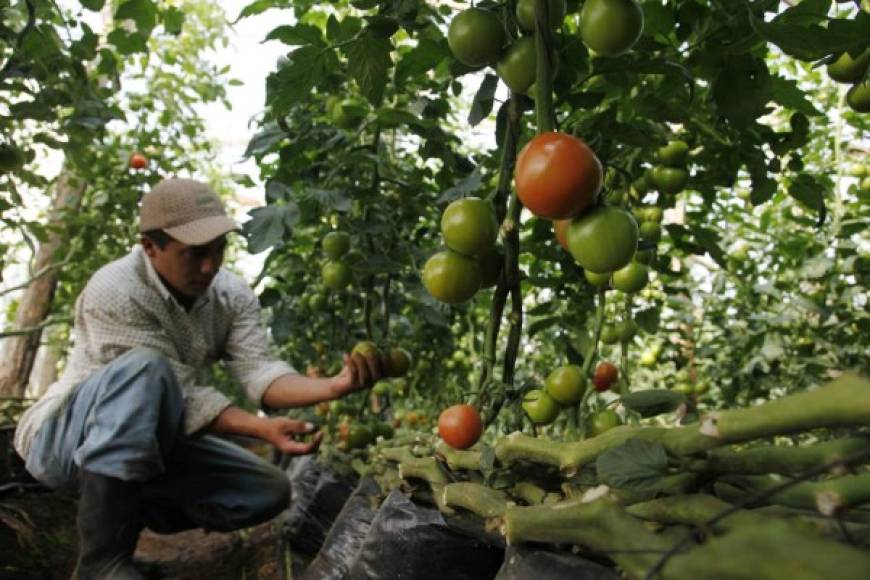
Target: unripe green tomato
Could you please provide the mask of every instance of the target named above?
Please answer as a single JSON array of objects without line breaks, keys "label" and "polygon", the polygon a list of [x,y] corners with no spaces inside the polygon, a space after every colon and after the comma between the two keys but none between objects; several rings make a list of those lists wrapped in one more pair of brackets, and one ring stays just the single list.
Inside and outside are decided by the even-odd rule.
[{"label": "unripe green tomato", "polygon": [[618,414],[614,411],[610,409],[605,409],[593,417],[590,427],[593,436],[598,436],[615,427],[621,425],[621,420]]},{"label": "unripe green tomato", "polygon": [[346,442],[347,449],[356,449],[365,447],[374,441],[374,436],[371,430],[368,426],[355,424],[350,427]]},{"label": "unripe green tomato", "polygon": [[846,102],[855,112],[862,113],[870,112],[870,81],[865,81],[855,85],[848,90],[846,97]]},{"label": "unripe green tomato", "polygon": [[683,141],[677,140],[669,143],[665,146],[658,149],[658,158],[662,164],[672,167],[684,167],[689,150],[689,146]]},{"label": "unripe green tomato", "polygon": [[700,380],[695,384],[693,389],[694,393],[701,394],[707,393],[710,387],[709,382],[705,380]]},{"label": "unripe green tomato", "polygon": [[855,83],[862,80],[870,62],[870,49],[865,49],[863,53],[854,60],[848,52],[844,52],[833,62],[827,66],[827,71],[830,78],[836,82],[845,83]]},{"label": "unripe green tomato", "polygon": [[451,250],[435,253],[426,263],[423,272],[423,281],[426,288],[433,297],[448,304],[458,304],[471,299],[480,288],[481,280],[480,268],[476,260],[472,258]]},{"label": "unripe green tomato", "polygon": [[496,71],[499,77],[513,92],[525,94],[536,80],[536,50],[534,37],[521,37],[509,46],[500,57],[496,66]]},{"label": "unripe green tomato", "polygon": [[538,425],[546,425],[552,423],[558,415],[560,410],[559,406],[545,391],[538,389],[534,389],[525,394],[522,405],[522,408],[533,422]]},{"label": "unripe green tomato", "polygon": [[350,249],[351,241],[348,233],[339,231],[332,231],[325,235],[322,241],[322,248],[326,256],[330,259],[335,260],[345,255]]},{"label": "unripe green tomato", "polygon": [[636,293],[648,284],[649,274],[649,268],[646,266],[635,261],[629,262],[629,264],[613,273],[613,285],[616,289],[626,293]]},{"label": "unripe green tomato", "polygon": [[656,188],[663,193],[670,194],[675,194],[681,192],[684,188],[688,180],[688,173],[685,169],[663,166],[657,166],[652,169],[651,176],[651,181]]},{"label": "unripe green tomato", "polygon": [[619,336],[616,330],[615,326],[606,325],[601,328],[600,338],[601,342],[608,345],[616,344],[619,340]]},{"label": "unripe green tomato", "polygon": [[451,21],[448,31],[448,45],[455,58],[468,66],[475,67],[483,66],[493,62],[497,59],[506,40],[503,24],[494,12],[478,8],[470,8],[459,13]]},{"label": "unripe green tomato", "polygon": [[586,389],[586,380],[583,375],[582,368],[576,365],[567,365],[556,368],[552,371],[547,378],[545,383],[546,391],[556,402],[562,405],[573,405],[581,401]]},{"label": "unripe green tomato", "polygon": [[661,227],[658,223],[650,221],[645,221],[640,224],[639,229],[640,238],[643,240],[656,243],[661,239]]},{"label": "unripe green tomato", "polygon": [[380,396],[384,396],[390,392],[391,386],[390,381],[382,379],[377,382],[372,388],[372,392],[376,395]]},{"label": "unripe green tomato", "polygon": [[853,177],[860,178],[864,177],[867,173],[867,167],[860,163],[852,163],[849,168],[849,175]]},{"label": "unripe green tomato", "polygon": [[637,333],[639,328],[636,322],[632,320],[624,320],[616,324],[615,330],[620,342],[629,342]]},{"label": "unripe green tomato", "polygon": [[687,395],[692,393],[694,389],[691,383],[682,381],[674,384],[672,388],[673,391]]},{"label": "unripe green tomato", "polygon": [[[536,16],[535,13],[535,6],[536,0],[518,0],[515,11],[518,24],[526,33],[534,33]],[[549,23],[552,29],[558,28],[564,19],[566,12],[566,0],[548,0],[548,9]]]},{"label": "unripe green tomato", "polygon": [[493,252],[498,230],[498,226],[494,212],[489,202],[476,197],[468,197],[456,200],[449,204],[442,215],[440,224],[445,243],[450,249],[468,256],[477,256]]},{"label": "unripe green tomato", "polygon": [[608,285],[610,280],[611,274],[607,273],[600,274],[592,272],[588,270],[584,270],[584,276],[587,281],[593,286],[598,287],[603,287]]},{"label": "unripe green tomato", "polygon": [[630,262],[636,251],[639,233],[637,223],[630,213],[612,206],[599,206],[572,221],[568,229],[568,245],[573,258],[586,270],[600,274],[612,272],[621,268]]},{"label": "unripe green tomato", "polygon": [[324,285],[329,289],[337,291],[346,288],[350,283],[352,279],[352,273],[348,265],[340,261],[329,260],[323,266],[321,272]]},{"label": "unripe green tomato", "polygon": [[644,19],[642,10],[635,0],[586,0],[581,11],[580,34],[585,45],[599,55],[611,57],[617,56],[629,51],[639,38],[643,29]]},{"label": "unripe green tomato", "polygon": [[639,359],[639,363],[643,366],[649,368],[654,367],[657,363],[657,354],[650,350],[647,350],[642,353]]}]

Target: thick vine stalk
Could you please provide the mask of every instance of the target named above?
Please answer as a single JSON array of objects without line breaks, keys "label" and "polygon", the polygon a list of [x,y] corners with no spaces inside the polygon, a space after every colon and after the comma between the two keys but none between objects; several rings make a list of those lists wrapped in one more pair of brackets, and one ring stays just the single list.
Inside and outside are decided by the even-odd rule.
[{"label": "thick vine stalk", "polygon": [[[870,472],[821,481],[804,481],[767,498],[768,502],[791,507],[809,509],[816,508],[822,514],[828,516],[834,515],[849,507],[870,503]],[[743,492],[754,494],[772,488],[780,483],[772,478],[761,476],[724,477],[722,483],[731,485]]]},{"label": "thick vine stalk", "polygon": [[508,504],[508,498],[506,494],[482,484],[469,482],[458,482],[445,485],[442,490],[441,503],[450,507],[461,508],[476,514],[484,518],[494,518],[503,516]]}]

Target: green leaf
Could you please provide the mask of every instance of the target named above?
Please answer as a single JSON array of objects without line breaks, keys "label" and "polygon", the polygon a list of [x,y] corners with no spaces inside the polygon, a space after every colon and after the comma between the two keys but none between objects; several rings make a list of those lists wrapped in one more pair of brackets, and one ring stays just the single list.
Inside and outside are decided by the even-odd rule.
[{"label": "green leaf", "polygon": [[312,25],[303,23],[295,25],[282,25],[275,28],[269,32],[265,38],[266,41],[273,40],[277,40],[285,44],[292,46],[301,46],[305,45],[324,46],[321,30],[317,27]]},{"label": "green leaf", "polygon": [[643,35],[653,37],[660,35],[667,36],[675,27],[674,16],[672,7],[653,2],[643,2],[642,7],[644,16],[643,27]]},{"label": "green leaf", "polygon": [[796,81],[787,79],[777,76],[772,76],[772,96],[774,101],[783,106],[793,110],[798,111],[808,116],[819,116],[823,114],[806,98],[806,94],[800,90]]},{"label": "green leaf", "polygon": [[483,175],[478,167],[473,172],[461,181],[452,187],[445,190],[438,200],[438,204],[448,201],[452,201],[466,196],[479,188],[483,181]]},{"label": "green leaf", "polygon": [[438,42],[428,39],[421,39],[416,47],[409,51],[401,55],[396,66],[396,71],[395,75],[397,84],[411,77],[421,75],[434,68],[451,55],[445,41]]},{"label": "green leaf", "polygon": [[272,204],[264,207],[252,209],[249,214],[252,218],[243,224],[243,232],[248,241],[248,251],[253,254],[269,249],[282,241],[284,236],[299,219],[299,208],[292,202],[288,204]]},{"label": "green leaf", "polygon": [[422,126],[423,122],[415,115],[408,111],[392,108],[378,109],[377,116],[382,128],[391,128],[404,125],[409,126]]},{"label": "green leaf", "polygon": [[294,104],[306,97],[317,82],[322,79],[330,57],[334,57],[331,51],[325,51],[320,48],[312,46],[303,46],[293,51],[288,57],[289,62],[267,80],[267,102],[276,110],[277,114],[283,114]]},{"label": "green leaf", "polygon": [[824,221],[826,216],[826,207],[824,199],[824,187],[813,176],[803,173],[798,176],[791,184],[788,190],[789,195],[811,210],[818,212],[819,216],[817,225],[821,225]]},{"label": "green leaf", "polygon": [[530,323],[527,331],[528,337],[532,337],[541,331],[554,326],[558,325],[563,318],[561,315],[556,315],[552,316],[547,316],[536,319]]},{"label": "green leaf", "polygon": [[363,94],[374,106],[378,106],[382,100],[388,77],[388,72],[392,64],[390,53],[393,47],[389,39],[367,33],[357,40],[350,43],[344,49],[348,62],[349,71]]},{"label": "green leaf", "polygon": [[350,211],[351,207],[351,200],[345,192],[338,190],[315,188],[310,188],[303,193],[305,197],[316,202],[327,212],[332,210],[342,212]]},{"label": "green leaf", "polygon": [[649,389],[630,393],[622,398],[622,402],[625,407],[640,414],[643,418],[655,416],[673,411],[677,409],[679,405],[685,401],[685,396],[680,393],[664,389]]},{"label": "green leaf", "polygon": [[270,9],[281,6],[282,5],[275,0],[255,0],[255,1],[243,8],[233,23],[237,22],[243,18],[255,15],[260,14]]},{"label": "green leaf", "polygon": [[150,35],[151,30],[153,30],[157,23],[158,12],[157,7],[151,0],[126,0],[120,4],[115,14],[115,20],[119,21],[126,20],[131,20],[135,22],[138,30],[146,37]]},{"label": "green leaf", "polygon": [[649,334],[653,334],[657,332],[659,327],[661,312],[659,307],[652,307],[647,309],[638,311],[634,315],[634,320],[643,331]]},{"label": "green leaf", "polygon": [[364,274],[398,273],[403,267],[402,263],[392,260],[385,256],[381,255],[369,255],[364,258],[363,261],[352,264],[352,270]]},{"label": "green leaf", "polygon": [[116,47],[119,53],[123,55],[128,55],[140,52],[144,53],[148,52],[147,41],[147,37],[139,33],[129,33],[125,30],[121,28],[117,28],[107,35],[107,41]]},{"label": "green leaf", "polygon": [[657,491],[660,487],[661,480],[667,473],[667,456],[665,448],[661,443],[634,439],[630,439],[625,443],[607,451],[598,457],[596,461],[596,470],[600,480],[613,488],[635,491]]},{"label": "green leaf", "polygon": [[186,16],[185,13],[175,7],[170,7],[162,13],[162,18],[164,27],[167,33],[177,36],[182,32]]},{"label": "green leaf", "polygon": [[719,235],[716,231],[698,226],[693,226],[691,230],[694,238],[701,247],[721,266],[725,267],[725,255],[719,245]]},{"label": "green leaf", "polygon": [[486,74],[483,79],[479,88],[473,100],[471,109],[468,116],[468,122],[471,126],[475,126],[488,117],[492,111],[495,92],[498,85],[498,77],[491,74]]},{"label": "green leaf", "polygon": [[[852,19],[831,19],[826,27],[815,24],[807,24],[808,18],[806,12],[814,7],[812,5],[803,9],[804,1],[795,7],[785,11],[779,16],[768,23],[751,12],[750,17],[751,26],[761,37],[777,46],[786,54],[805,61],[815,61],[832,54],[846,51],[867,41],[870,30],[870,13],[860,12]],[[790,13],[799,9],[803,10],[794,17]]]},{"label": "green leaf", "polygon": [[276,124],[269,124],[261,131],[254,136],[249,142],[243,156],[246,159],[252,156],[264,153],[272,149],[272,147],[283,140],[286,136],[285,132]]},{"label": "green leaf", "polygon": [[92,11],[100,11],[105,4],[105,0],[80,0],[81,5],[85,8]]}]

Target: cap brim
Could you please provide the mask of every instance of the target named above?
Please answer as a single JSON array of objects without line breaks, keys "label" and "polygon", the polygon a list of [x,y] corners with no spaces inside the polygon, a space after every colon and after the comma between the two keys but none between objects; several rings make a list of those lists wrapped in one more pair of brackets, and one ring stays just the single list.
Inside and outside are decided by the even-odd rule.
[{"label": "cap brim", "polygon": [[242,229],[235,221],[225,216],[212,216],[190,222],[186,224],[172,228],[167,228],[164,231],[173,238],[185,244],[195,246],[207,244],[215,239],[232,231],[238,231]]}]

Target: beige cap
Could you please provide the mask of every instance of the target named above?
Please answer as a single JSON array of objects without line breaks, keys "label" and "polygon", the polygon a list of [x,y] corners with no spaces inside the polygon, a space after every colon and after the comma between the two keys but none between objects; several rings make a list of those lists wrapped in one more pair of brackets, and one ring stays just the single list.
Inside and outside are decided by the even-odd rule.
[{"label": "beige cap", "polygon": [[203,245],[228,232],[241,229],[239,225],[228,217],[220,200],[212,188],[205,184],[191,179],[169,178],[161,181],[148,193],[144,196],[141,203],[139,231],[163,230],[174,239],[189,245]]}]

